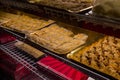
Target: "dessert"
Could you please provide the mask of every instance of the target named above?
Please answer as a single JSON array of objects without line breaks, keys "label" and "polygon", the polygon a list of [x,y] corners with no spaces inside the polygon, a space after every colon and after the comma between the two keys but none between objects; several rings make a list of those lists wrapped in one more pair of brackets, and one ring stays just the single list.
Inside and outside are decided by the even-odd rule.
[{"label": "dessert", "polygon": [[103,39],[101,39],[95,43],[94,43],[91,45],[85,48],[84,48],[77,53],[68,54],[67,57],[76,61],[84,64],[98,70],[114,77],[118,79],[120,79],[120,39],[110,36],[108,36],[104,37]]},{"label": "dessert", "polygon": [[69,52],[70,52],[78,47],[79,47],[84,44],[85,44],[88,37],[86,34],[82,33],[76,33],[75,35],[74,31],[70,30],[67,28],[61,26],[57,24],[54,24],[50,26],[34,32],[32,34],[31,32],[29,36],[28,34],[29,39],[35,42],[36,43],[37,43],[47,48],[48,49],[49,49],[58,53],[59,54],[65,54]]},{"label": "dessert", "polygon": [[37,17],[32,15],[32,16],[28,14],[24,14],[26,13],[20,15],[16,14],[13,14],[5,12],[0,11],[0,23],[3,27],[14,30],[24,33],[34,32],[32,31],[34,31],[42,28],[55,22],[51,20],[47,20],[40,18]]},{"label": "dessert", "polygon": [[46,0],[27,0],[31,3],[35,3],[40,4],[44,5],[43,4],[48,6],[55,7],[61,9],[70,10],[74,11],[86,8],[90,6],[91,6],[91,4],[93,0],[56,0],[52,1]]},{"label": "dessert", "polygon": [[23,42],[19,41],[15,43],[15,46],[20,49],[26,52],[36,58],[38,58],[44,55],[44,53],[33,47]]}]

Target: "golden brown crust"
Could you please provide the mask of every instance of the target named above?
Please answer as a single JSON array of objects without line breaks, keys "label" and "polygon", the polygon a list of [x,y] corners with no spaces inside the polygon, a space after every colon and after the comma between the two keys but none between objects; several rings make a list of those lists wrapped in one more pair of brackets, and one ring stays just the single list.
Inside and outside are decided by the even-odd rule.
[{"label": "golden brown crust", "polygon": [[42,4],[49,6],[58,8],[62,9],[75,11],[83,9],[88,7],[92,5],[91,2],[92,4],[93,0],[56,0],[52,1],[46,0],[29,0],[30,3],[35,3],[40,4],[44,5]]},{"label": "golden brown crust", "polygon": [[22,50],[35,57],[36,58],[38,58],[44,55],[44,53],[33,47],[23,42],[19,41],[20,42],[16,42],[15,45],[16,47]]},{"label": "golden brown crust", "polygon": [[65,54],[72,51],[73,50],[82,45],[85,43],[88,37],[86,34],[81,33],[75,34],[71,31],[67,29],[56,24],[54,24],[50,26],[38,31],[36,31],[30,34],[29,37],[31,40],[41,45],[42,45],[47,48],[58,53],[59,54]]},{"label": "golden brown crust", "polygon": [[0,22],[2,26],[3,24],[3,27],[18,31],[24,33],[29,33],[42,28],[55,22],[51,20],[49,20],[41,19],[37,17],[34,18],[34,17],[30,15],[29,17],[29,14],[21,14],[23,15],[13,14],[9,13],[0,11]]},{"label": "golden brown crust", "polygon": [[112,76],[118,79],[120,79],[120,66],[119,68],[120,64],[120,39],[114,37],[108,36],[107,36],[103,38],[89,46],[81,50],[77,53],[68,54],[67,57],[70,59],[72,59],[79,62],[84,64],[95,69],[107,74]]}]

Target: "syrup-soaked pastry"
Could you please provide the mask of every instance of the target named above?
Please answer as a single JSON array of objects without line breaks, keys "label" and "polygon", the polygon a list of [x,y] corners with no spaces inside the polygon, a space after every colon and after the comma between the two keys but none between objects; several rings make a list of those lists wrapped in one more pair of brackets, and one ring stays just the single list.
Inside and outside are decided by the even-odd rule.
[{"label": "syrup-soaked pastry", "polygon": [[27,14],[24,13],[20,15],[18,14],[14,14],[0,11],[0,24],[4,27],[15,30],[21,32],[25,33],[28,32],[28,33],[31,32],[32,32],[36,30],[40,29],[50,24],[54,23],[55,22],[51,20],[47,20],[40,18],[39,18],[36,16],[31,15]]},{"label": "syrup-soaked pastry", "polygon": [[33,47],[28,44],[27,44],[23,42],[19,41],[15,43],[15,46],[20,49],[26,52],[36,58],[38,58],[44,55],[44,53]]},{"label": "syrup-soaked pastry", "polygon": [[73,11],[83,9],[91,6],[93,1],[94,0],[56,0],[52,1],[46,0],[27,0],[31,3],[35,3],[49,6],[58,8],[68,10],[72,10]]},{"label": "syrup-soaked pastry", "polygon": [[118,79],[120,79],[120,66],[119,68],[120,64],[120,39],[118,38],[117,38],[110,36],[105,36],[105,37],[99,40],[91,45],[89,45],[89,46],[82,49],[77,53],[71,53],[67,55],[68,58],[84,64],[88,66],[98,70],[102,72],[112,76]]},{"label": "syrup-soaked pastry", "polygon": [[57,24],[54,24],[50,26],[34,32],[27,36],[31,39],[31,40],[49,49],[58,53],[59,54],[65,54],[72,51],[73,50],[82,45],[85,44],[88,37],[86,34],[80,33],[74,34],[73,31],[70,30],[66,28],[62,27],[61,26]]}]

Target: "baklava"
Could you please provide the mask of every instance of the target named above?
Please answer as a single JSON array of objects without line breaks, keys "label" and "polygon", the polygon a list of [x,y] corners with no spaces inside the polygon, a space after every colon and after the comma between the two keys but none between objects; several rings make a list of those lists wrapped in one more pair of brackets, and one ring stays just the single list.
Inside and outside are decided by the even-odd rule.
[{"label": "baklava", "polygon": [[2,26],[6,28],[18,31],[24,33],[29,33],[42,28],[53,23],[55,22],[52,20],[47,20],[37,17],[30,16],[29,14],[20,14],[22,15],[17,14],[13,14],[5,12],[0,11],[0,21]]},{"label": "baklava", "polygon": [[62,27],[61,26],[57,24],[54,24],[50,26],[34,32],[27,36],[31,39],[29,40],[31,40],[49,49],[58,53],[59,54],[65,54],[69,52],[70,52],[78,47],[79,47],[84,44],[85,44],[88,37],[86,34],[82,33],[78,33],[76,34],[72,31],[66,28]]},{"label": "baklava", "polygon": [[85,48],[84,48],[77,53],[73,53],[72,55],[72,53],[67,55],[67,57],[76,61],[84,64],[100,71],[107,74],[112,76],[118,79],[120,79],[120,39],[110,36],[108,36],[104,37],[103,39],[101,39],[95,43],[94,43],[91,45]]},{"label": "baklava", "polygon": [[19,41],[15,43],[15,46],[20,49],[26,52],[36,58],[38,58],[44,55],[44,53],[37,49],[31,46],[30,45],[20,41]]},{"label": "baklava", "polygon": [[70,10],[75,11],[86,8],[92,6],[92,4],[93,0],[56,0],[52,1],[46,0],[27,0],[31,3],[35,3],[49,6],[61,9]]}]

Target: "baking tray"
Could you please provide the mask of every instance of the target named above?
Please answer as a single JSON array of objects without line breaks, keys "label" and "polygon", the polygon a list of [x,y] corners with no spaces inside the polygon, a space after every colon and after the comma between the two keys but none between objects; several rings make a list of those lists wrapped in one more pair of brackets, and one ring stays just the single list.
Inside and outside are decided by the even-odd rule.
[{"label": "baking tray", "polygon": [[[75,68],[90,76],[95,79],[100,80],[114,80],[116,79],[110,76],[105,74],[93,69],[88,67],[84,65],[71,60],[68,60],[65,56],[61,56],[43,47],[37,44],[32,42],[27,39],[21,39],[19,36],[18,39],[20,39],[20,40],[25,42],[26,43],[27,43],[36,48],[43,52],[56,58],[60,60],[61,61],[62,61]],[[13,33],[12,31],[12,35],[17,37],[16,33]],[[7,32],[10,33],[11,35],[11,32]]]},{"label": "baking tray", "polygon": [[[0,23],[1,27],[6,28],[17,32],[24,33],[22,34],[33,32],[37,30],[41,29],[55,23],[55,21],[45,18],[30,14],[26,13],[23,12],[18,10],[12,9],[8,10],[9,11],[5,10],[1,10],[0,13],[2,14],[4,14],[0,16],[2,19],[0,19],[1,20]],[[8,24],[11,22],[12,19],[14,21],[12,25],[12,23],[9,25],[8,26],[7,23],[8,21]],[[16,24],[18,25],[15,25],[15,20],[19,19],[20,18],[20,20],[18,20]],[[10,15],[4,18],[4,15],[5,14]],[[31,21],[35,20],[38,22],[36,22],[34,21],[32,25],[31,22]],[[22,26],[22,24],[21,20],[22,21],[24,21],[23,24]],[[23,26],[26,28],[24,28],[20,27]],[[14,17],[18,17],[14,19],[15,18],[11,18]],[[25,18],[25,19],[21,19],[21,18]],[[11,15],[12,17],[10,17]],[[26,19],[26,21],[24,20]],[[30,18],[30,22],[29,21]],[[38,23],[39,21],[39,25]],[[25,25],[26,23],[27,25]],[[29,25],[31,24],[31,26]],[[24,26],[28,26],[26,27]],[[38,25],[35,25],[36,24]],[[36,29],[33,29],[34,28]]]},{"label": "baking tray", "polygon": [[[105,65],[104,61],[107,59],[104,59],[102,63],[100,60],[101,56],[103,57],[103,56],[104,55],[107,53],[103,52],[108,49],[107,45],[108,46],[110,46],[110,43],[109,43],[105,46],[103,42],[105,42],[105,40],[111,41],[110,40],[110,36],[106,36],[98,40],[92,44],[80,49],[70,53],[67,55],[67,58],[75,61],[88,66],[92,68],[100,71],[106,74],[113,76],[112,70],[111,72],[110,70],[108,73],[107,68],[103,68],[103,65],[102,67],[101,64],[103,64],[107,67],[109,67],[112,63],[108,65]],[[114,75],[115,78],[118,79],[119,79],[120,76],[115,76],[120,74],[117,73],[116,71],[116,75]],[[95,64],[91,62],[93,62],[93,58],[96,63],[101,63],[99,64],[98,65],[98,66],[94,65]],[[109,53],[108,55],[110,56],[110,52],[111,53],[115,53],[116,49],[112,50],[114,51],[107,52]],[[114,58],[110,59],[109,57],[109,62],[110,62],[116,58]],[[100,47],[100,45],[104,45],[104,47],[102,46],[102,48],[98,48]],[[94,55],[96,56],[93,56],[97,58],[90,57],[88,56],[92,56]],[[119,42],[115,42],[118,43],[115,45],[119,44]],[[114,37],[111,36],[113,40]],[[116,40],[112,41],[111,43],[115,41]],[[90,55],[88,54],[90,51]],[[101,53],[102,53],[104,54],[101,55]],[[113,46],[112,44],[111,48]],[[106,57],[104,57],[104,58],[108,58]],[[98,67],[99,65],[100,65],[100,67]],[[120,47],[115,47],[118,48]],[[99,50],[102,50],[102,52],[101,51]],[[102,68],[103,70],[100,69]],[[99,54],[97,54],[98,52]],[[84,54],[84,58],[83,56]],[[99,56],[99,60],[98,58]],[[97,50],[94,50],[95,49]],[[118,71],[119,73],[119,70]]]},{"label": "baking tray", "polygon": [[[49,8],[61,10],[72,13],[85,13],[91,10],[93,7],[92,5],[85,8],[76,10],[77,11],[71,10],[67,10],[53,7],[41,4],[31,3],[27,0],[14,0],[14,3],[15,1],[20,3],[23,2],[26,4],[28,4],[32,6],[34,5],[35,6],[39,6],[37,7],[42,9],[43,7],[43,9],[48,7]],[[79,7],[78,6],[78,8],[79,8]],[[31,9],[32,9],[32,8],[31,7]],[[36,9],[36,11],[37,11],[37,10]],[[13,1],[13,0],[12,0],[12,1]]]},{"label": "baking tray", "polygon": [[[33,42],[37,43],[37,44],[42,46],[58,54],[62,54],[67,55],[65,54],[69,53],[74,50],[80,47],[81,49],[82,46],[86,46],[86,45],[90,44],[95,41],[99,38],[103,37],[105,35],[102,34],[87,30],[77,27],[72,26],[64,23],[58,22],[55,23],[58,25],[60,25],[58,26],[66,29],[72,32],[73,32],[74,35],[73,36],[77,35],[78,34],[83,34],[87,36],[88,36],[88,37],[84,44],[80,44],[82,45],[78,44],[80,45],[75,47],[77,48],[74,47],[71,51],[70,49],[70,52],[67,51],[63,49],[64,53],[61,52],[62,49],[60,48],[57,49],[61,49],[57,51],[56,49],[58,48],[51,47],[50,49],[49,45],[50,47],[50,43],[45,43],[47,42],[44,43],[40,42],[36,39],[33,39],[32,35],[35,35],[32,33],[36,33],[34,32],[27,35],[28,37],[27,38]],[[48,44],[48,46],[44,46],[47,44]],[[53,26],[49,26],[47,27],[51,27]],[[42,30],[37,30],[40,31]],[[45,40],[44,37],[43,39]],[[53,42],[55,42],[54,40]]]},{"label": "baking tray", "polygon": [[[93,2],[90,3],[87,3],[85,4],[85,2],[82,2],[81,5],[77,5],[77,7],[74,6],[74,7],[71,8],[69,9],[66,8],[61,8],[60,5],[59,6],[53,6],[55,4],[53,3],[53,5],[45,3],[44,1],[43,2],[41,1],[40,2],[31,2],[29,0],[26,0],[29,3],[39,6],[50,7],[50,8],[58,9],[59,10],[60,9],[60,10],[64,10],[71,13],[81,13],[90,10],[94,7],[92,5]],[[63,7],[65,4],[63,4]],[[82,6],[84,6],[83,8]],[[81,5],[83,5],[81,6]],[[43,3],[44,3],[44,4]],[[73,3],[74,4],[74,3]]]},{"label": "baking tray", "polygon": [[68,12],[74,13],[78,14],[79,12],[79,14],[84,12],[85,13],[86,13],[92,9],[93,7],[94,6],[89,6],[89,7],[79,10],[76,11],[68,10]]}]

